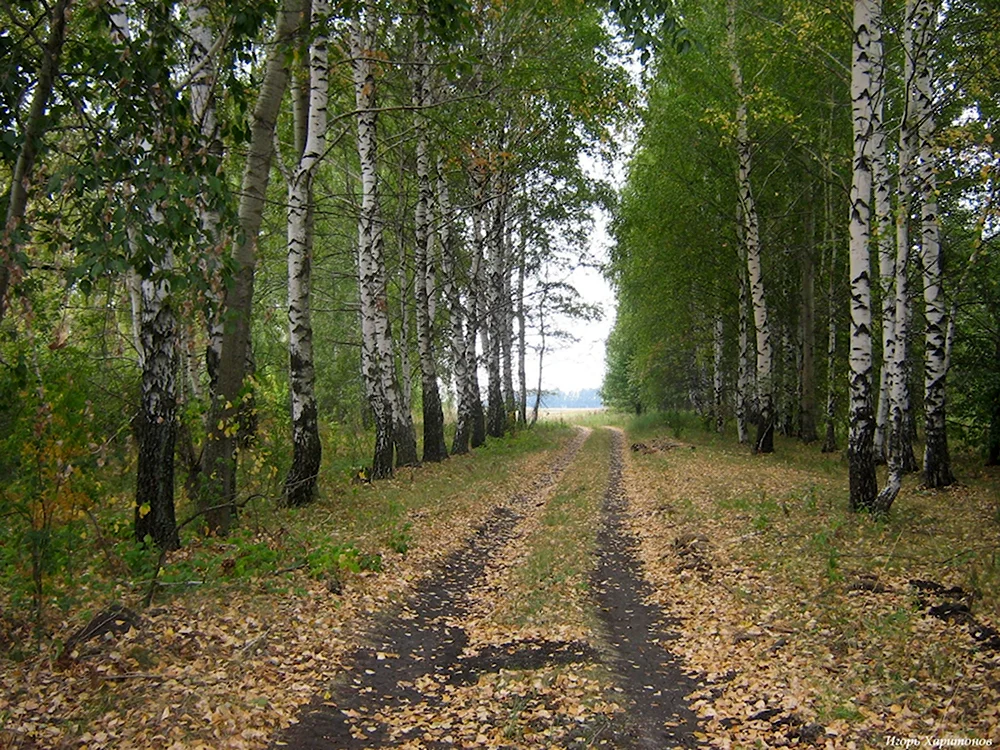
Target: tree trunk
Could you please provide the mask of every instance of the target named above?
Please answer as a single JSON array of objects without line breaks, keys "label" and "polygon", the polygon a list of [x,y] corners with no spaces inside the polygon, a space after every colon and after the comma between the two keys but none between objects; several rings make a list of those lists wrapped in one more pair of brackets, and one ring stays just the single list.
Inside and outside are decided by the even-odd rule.
[{"label": "tree trunk", "polygon": [[452,454],[468,453],[472,421],[469,378],[473,376],[470,370],[465,331],[464,314],[459,283],[459,269],[451,234],[451,208],[449,192],[443,169],[443,157],[438,156],[436,177],[437,193],[437,231],[442,261],[443,293],[448,306],[450,330],[450,348],[456,399],[456,424],[452,447]]},{"label": "tree trunk", "polygon": [[422,110],[430,103],[429,72],[425,35],[426,15],[422,10],[417,19],[416,66],[413,101],[415,109],[415,123],[417,131],[416,162],[418,196],[415,212],[415,231],[416,239],[415,262],[416,311],[419,355],[420,359],[423,418],[423,461],[439,462],[447,457],[444,429],[444,415],[438,386],[434,326],[435,281],[434,254],[434,235],[431,225],[433,195],[428,140],[428,124]]},{"label": "tree trunk", "polygon": [[288,506],[299,507],[315,500],[322,454],[315,389],[311,315],[311,268],[314,230],[313,179],[326,147],[328,92],[328,62],[326,28],[329,12],[327,0],[312,0],[311,27],[312,39],[309,52],[309,97],[306,115],[306,133],[302,151],[297,153],[298,161],[289,175],[288,188],[287,233],[289,354],[289,379],[291,394],[292,440],[292,463],[284,484],[284,501]]},{"label": "tree trunk", "polygon": [[850,505],[853,510],[874,510],[878,490],[873,447],[874,427],[871,387],[872,368],[870,258],[869,242],[870,238],[872,188],[871,147],[873,124],[873,79],[871,66],[872,46],[881,43],[875,7],[877,0],[854,0],[854,34],[852,64],[852,113],[854,138],[853,173],[850,197],[850,253],[849,272],[851,284],[850,375],[850,428],[848,446],[848,457],[850,480]]},{"label": "tree trunk", "polygon": [[359,221],[358,265],[363,347],[363,373],[376,424],[376,439],[371,478],[383,478],[393,475],[393,446],[409,463],[416,460],[415,445],[410,449],[396,383],[388,305],[382,224],[378,188],[378,171],[376,142],[377,116],[372,48],[374,18],[366,4],[358,12],[364,17],[351,23],[351,57],[357,109],[357,137],[361,176],[361,207]]},{"label": "tree trunk", "polygon": [[288,79],[288,45],[299,31],[302,19],[302,0],[284,0],[278,14],[275,36],[265,66],[264,75],[252,118],[250,144],[241,184],[238,214],[240,230],[233,253],[235,271],[231,284],[227,289],[222,317],[224,329],[219,368],[218,389],[211,406],[203,458],[203,486],[199,504],[209,533],[224,535],[228,533],[235,508],[237,424],[243,393],[250,334],[257,243],[263,214],[273,152],[273,133]]},{"label": "tree trunk", "polygon": [[773,353],[760,254],[759,224],[751,184],[752,159],[747,120],[747,108],[740,65],[736,47],[736,12],[737,0],[729,0],[727,4],[727,40],[729,45],[732,80],[738,103],[736,115],[737,133],[736,141],[739,163],[738,182],[740,211],[743,223],[743,239],[745,244],[749,286],[754,317],[757,351],[757,411],[758,428],[754,448],[757,453],[773,453],[774,412],[773,375]]},{"label": "tree trunk", "polygon": [[509,216],[506,225],[506,235],[503,245],[503,254],[502,305],[503,309],[502,320],[502,364],[503,380],[502,384],[506,421],[517,421],[517,410],[514,387],[513,374],[513,362],[514,344],[513,325],[514,317],[513,288],[511,282],[511,268],[512,246],[510,234],[511,230]]},{"label": "tree trunk", "polygon": [[[139,438],[135,508],[135,538],[141,542],[148,536],[162,549],[176,549],[180,546],[175,517],[174,494],[174,452],[177,435],[177,340],[176,323],[170,303],[170,282],[165,279],[143,279],[141,283],[142,305],[140,334],[144,361],[139,416]],[[172,269],[172,254],[168,250],[158,270],[169,273]]]},{"label": "tree trunk", "polygon": [[504,275],[503,228],[505,216],[505,198],[499,172],[492,172],[487,183],[490,196],[486,239],[487,261],[487,327],[489,343],[487,354],[488,395],[487,434],[492,437],[502,437],[506,431],[506,414],[502,383],[502,356],[506,311],[504,296]]},{"label": "tree trunk", "polygon": [[[741,239],[740,262],[738,270],[739,279],[738,322],[738,358],[736,404],[735,404],[738,439],[742,445],[750,442],[749,424],[753,419],[753,376],[749,353],[750,345],[748,327],[749,305],[749,287],[747,279],[747,268],[745,260],[745,250]],[[742,225],[741,211],[737,228]],[[742,239],[742,228],[737,232]]]},{"label": "tree trunk", "polygon": [[527,425],[527,410],[526,337],[525,286],[526,234],[522,225],[520,237],[520,244],[518,262],[517,304],[518,336],[518,380],[519,384],[518,403],[518,417],[522,425]]},{"label": "tree trunk", "polygon": [[544,298],[539,301],[538,313],[539,323],[539,334],[540,342],[538,348],[538,374],[537,385],[531,420],[529,426],[532,426],[537,423],[539,416],[542,395],[543,379],[543,363],[546,350],[546,335],[545,312],[544,306],[545,302]]},{"label": "tree trunk", "polygon": [[836,260],[839,241],[834,229],[835,225],[833,199],[833,173],[828,161],[825,165],[824,206],[824,243],[829,249],[829,257],[827,277],[827,340],[826,359],[827,371],[825,415],[825,435],[821,452],[826,453],[836,452],[838,448],[835,430],[837,402],[837,339],[838,335],[836,293],[837,265]]},{"label": "tree trunk", "polygon": [[815,337],[815,277],[814,246],[815,216],[810,206],[806,248],[802,259],[801,280],[801,313],[800,317],[801,335],[800,404],[799,435],[801,440],[808,444],[818,440],[816,413]]},{"label": "tree trunk", "polygon": [[[876,462],[882,463],[887,460],[887,438],[892,384],[895,338],[895,298],[893,291],[895,276],[895,246],[892,230],[889,172],[887,158],[887,131],[884,123],[886,94],[883,44],[872,44],[872,121],[871,161],[874,196],[874,218],[872,233],[878,255],[881,303],[882,361],[879,378],[878,404],[873,448]],[[882,8],[877,3],[872,10],[879,15],[872,23],[882,29]]]},{"label": "tree trunk", "polygon": [[65,30],[69,0],[57,0],[50,10],[49,35],[44,51],[27,118],[24,123],[21,148],[12,174],[5,219],[0,246],[0,323],[4,317],[12,267],[16,259],[17,248],[24,242],[22,225],[27,208],[28,190],[35,162],[45,128],[45,117],[65,39]]},{"label": "tree trunk", "polygon": [[725,421],[723,412],[724,394],[724,378],[723,367],[724,345],[724,331],[723,318],[721,314],[715,313],[713,329],[713,412],[716,432],[720,434],[724,432]]},{"label": "tree trunk", "polygon": [[[179,337],[171,302],[171,276],[174,264],[173,249],[168,245],[159,257],[148,257],[149,277],[142,277],[134,266],[129,273],[139,300],[133,299],[133,320],[137,315],[139,323],[139,359],[142,371],[139,411],[136,417],[138,441],[134,526],[135,540],[142,542],[149,538],[162,549],[173,550],[180,546],[175,516],[174,495],[175,448],[177,437],[177,384]],[[132,40],[124,4],[113,5],[111,36],[115,44],[125,46]],[[146,217],[151,226],[164,224],[164,216],[154,207]],[[134,245],[135,235],[130,235],[130,241]]]},{"label": "tree trunk", "polygon": [[934,141],[936,131],[932,85],[934,76],[931,49],[937,29],[938,3],[931,0],[921,0],[916,3],[914,15],[914,90],[914,113],[917,123],[917,165],[916,172],[921,208],[921,257],[926,328],[925,337],[924,394],[925,428],[924,484],[931,489],[953,485],[955,478],[951,469],[946,430],[946,383],[948,359],[946,349],[947,317],[942,287],[942,259],[938,213],[936,176],[937,156]]},{"label": "tree trunk", "polygon": [[470,377],[468,379],[468,398],[472,420],[470,442],[473,449],[482,445],[486,442],[486,420],[482,402],[478,371],[480,358],[477,354],[477,338],[482,338],[484,355],[489,348],[487,334],[483,321],[485,316],[484,287],[484,278],[481,231],[478,219],[480,202],[473,210],[474,236],[467,302],[469,318],[466,347]]},{"label": "tree trunk", "polygon": [[[207,174],[213,174],[221,163],[224,153],[216,111],[215,89],[218,76],[215,62],[211,55],[214,42],[210,21],[210,11],[205,0],[188,0],[186,4],[190,29],[189,66],[193,72],[190,86],[192,119],[197,126],[201,136],[199,155]],[[223,327],[221,318],[224,293],[220,237],[221,219],[219,212],[213,206],[215,196],[207,196],[199,206],[204,262],[206,304],[205,311],[207,338],[205,365],[208,376],[210,396],[214,398],[217,389],[223,336]]]}]

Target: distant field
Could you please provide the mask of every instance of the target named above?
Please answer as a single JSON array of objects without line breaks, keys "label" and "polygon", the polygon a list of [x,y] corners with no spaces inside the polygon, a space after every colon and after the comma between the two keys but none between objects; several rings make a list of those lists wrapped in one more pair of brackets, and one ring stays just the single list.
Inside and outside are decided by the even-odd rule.
[{"label": "distant field", "polygon": [[539,410],[539,420],[560,420],[572,421],[580,417],[602,414],[608,411],[607,407],[602,406],[600,407],[576,408],[544,408]]}]

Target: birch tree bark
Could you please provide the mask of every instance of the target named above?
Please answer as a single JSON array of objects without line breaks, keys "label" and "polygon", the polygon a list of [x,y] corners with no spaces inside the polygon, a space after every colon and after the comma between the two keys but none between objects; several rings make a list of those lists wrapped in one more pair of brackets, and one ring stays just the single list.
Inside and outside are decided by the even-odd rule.
[{"label": "birch tree bark", "polygon": [[806,444],[817,441],[818,437],[816,422],[815,334],[815,214],[810,201],[806,235],[807,242],[802,259],[801,278],[801,302],[800,321],[801,343],[800,399],[799,437]]},{"label": "birch tree bark", "polygon": [[359,220],[358,264],[362,337],[363,375],[375,418],[376,440],[372,471],[372,478],[391,477],[393,445],[396,451],[397,465],[412,465],[418,462],[412,424],[402,412],[394,365],[391,326],[389,321],[383,231],[378,184],[376,83],[372,45],[374,37],[374,17],[366,3],[359,9],[360,19],[352,20],[350,36],[353,78],[357,110],[357,142],[361,171],[361,207]]},{"label": "birch tree bark", "polygon": [[504,282],[505,270],[503,240],[503,229],[505,218],[505,198],[500,171],[492,171],[489,175],[488,186],[491,210],[488,219],[486,238],[487,260],[487,326],[489,345],[487,353],[488,394],[487,434],[492,437],[502,437],[507,427],[506,412],[502,384],[502,356],[506,311],[504,296]]},{"label": "birch tree bark", "polygon": [[871,388],[872,368],[870,263],[871,206],[872,194],[871,146],[873,134],[873,79],[871,62],[873,45],[881,43],[875,6],[879,0],[854,0],[851,94],[854,141],[852,180],[850,196],[850,247],[849,272],[851,285],[850,374],[850,428],[848,446],[850,485],[850,505],[853,510],[873,510],[877,495],[877,482],[873,447],[874,423]]},{"label": "birch tree bark", "polygon": [[[223,149],[216,110],[217,71],[212,52],[215,42],[210,23],[210,12],[205,0],[188,0],[186,4],[190,29],[189,65],[192,72],[190,85],[192,117],[200,133],[201,141],[198,153],[203,165],[212,170],[212,164],[220,164],[223,157]],[[221,316],[224,293],[221,270],[220,214],[204,199],[198,207],[204,250],[202,265],[208,298],[205,308],[206,326],[208,340],[205,353],[205,363],[209,381],[210,393],[214,396],[218,383],[223,335],[223,328]],[[196,471],[200,474],[200,465]]]},{"label": "birch tree bark", "polygon": [[[136,416],[138,441],[137,472],[134,511],[134,533],[136,540],[143,542],[148,538],[163,550],[177,549],[180,545],[175,516],[174,495],[174,458],[178,431],[177,412],[178,331],[171,301],[171,279],[174,263],[174,250],[169,240],[151,235],[141,244],[136,234],[132,236],[133,271],[138,283],[140,360],[142,367],[139,410]],[[121,0],[112,6],[110,35],[114,44],[126,48],[132,41],[126,2]],[[148,209],[148,220],[151,232],[165,223],[160,208],[154,205]],[[140,246],[147,257],[141,258],[145,273],[140,273],[138,265]],[[144,150],[152,148],[146,139],[139,147]]]},{"label": "birch tree bark", "polygon": [[899,492],[904,474],[915,470],[916,463],[912,448],[910,424],[909,361],[909,329],[911,314],[909,294],[910,218],[913,206],[913,176],[916,136],[914,69],[914,14],[917,0],[907,0],[903,28],[904,68],[904,109],[900,126],[898,168],[898,195],[895,222],[895,255],[893,261],[893,283],[892,292],[893,314],[892,348],[890,360],[884,365],[889,371],[887,378],[889,385],[889,412],[887,420],[886,453],[889,470],[887,481],[877,499],[876,512],[883,514],[888,512]]},{"label": "birch tree bark", "polygon": [[724,395],[724,373],[723,369],[724,361],[724,327],[722,314],[716,313],[713,324],[713,412],[716,431],[721,434],[724,430],[725,422],[723,411]]},{"label": "birch tree bark", "polygon": [[[750,359],[750,344],[748,327],[749,307],[749,286],[747,278],[747,267],[745,259],[745,246],[740,239],[740,261],[738,269],[739,283],[738,314],[738,358],[736,403],[735,405],[738,439],[742,445],[750,442],[749,424],[752,419],[753,407],[753,374]],[[738,227],[743,226],[741,217],[738,222]],[[738,233],[742,239],[742,229]]]},{"label": "birch tree bark", "polygon": [[920,201],[921,239],[920,257],[922,266],[925,330],[924,399],[925,425],[924,484],[932,489],[953,485],[955,478],[951,469],[946,430],[947,316],[942,286],[942,259],[938,213],[936,172],[937,156],[934,140],[936,131],[932,85],[934,78],[931,49],[937,28],[938,3],[933,0],[919,0],[915,5],[913,17],[914,31],[914,113],[917,123],[917,156],[915,174]]},{"label": "birch tree bark", "polygon": [[501,352],[503,381],[502,382],[505,416],[508,422],[517,420],[517,410],[515,396],[513,374],[514,336],[513,332],[514,312],[514,299],[511,275],[512,271],[511,261],[512,255],[511,221],[508,215],[505,220],[505,238],[502,245],[503,252],[502,273],[502,342]]},{"label": "birch tree bark", "polygon": [[[886,94],[884,52],[880,37],[878,42],[872,44],[872,122],[871,161],[874,197],[874,218],[872,233],[878,257],[881,300],[881,325],[882,361],[879,376],[878,405],[875,418],[874,450],[875,460],[880,463],[887,460],[887,435],[891,382],[894,371],[895,323],[895,256],[889,174],[887,155],[887,131],[885,123],[885,110]],[[877,15],[873,20],[873,26],[883,29],[881,4],[876,4],[872,11]]]},{"label": "birch tree bark", "polygon": [[[474,448],[484,444],[489,430],[487,413],[483,407],[478,375],[480,356],[485,357],[488,371],[492,349],[489,302],[489,281],[486,249],[489,220],[488,162],[482,157],[474,156],[469,173],[473,195],[472,221],[473,227],[473,240],[469,295],[471,308],[468,349],[473,376],[470,381],[473,407],[473,427],[471,443]],[[476,340],[478,336],[483,355],[476,355]]]},{"label": "birch tree bark", "polygon": [[140,542],[149,535],[161,549],[177,549],[180,545],[175,517],[174,494],[174,453],[177,437],[177,332],[175,316],[170,302],[171,288],[169,274],[173,267],[173,252],[168,247],[150,278],[143,278],[140,284],[142,304],[140,334],[144,362],[141,387],[141,403],[138,418],[138,447],[134,534]]},{"label": "birch tree bark", "polygon": [[311,322],[311,269],[314,232],[313,179],[326,147],[329,68],[327,46],[327,25],[329,21],[329,7],[326,0],[312,0],[310,24],[311,40],[309,51],[309,93],[307,110],[296,114],[306,117],[305,136],[301,151],[296,152],[297,161],[287,173],[287,256],[288,278],[289,376],[292,429],[292,462],[284,483],[284,503],[296,508],[315,500],[322,454],[315,389],[315,368],[313,358],[313,334]]},{"label": "birch tree bark", "polygon": [[824,221],[823,242],[828,251],[827,276],[827,331],[826,354],[827,375],[826,382],[826,400],[824,412],[825,424],[825,434],[821,452],[826,453],[836,452],[838,448],[836,434],[837,390],[837,340],[838,336],[836,291],[838,238],[834,229],[834,222],[832,169],[828,161],[825,165],[824,207]]},{"label": "birch tree bark", "polygon": [[773,453],[774,412],[773,377],[773,354],[760,253],[759,224],[751,185],[752,157],[747,124],[747,108],[742,75],[736,48],[736,22],[737,0],[727,0],[727,40],[729,48],[732,80],[737,99],[736,124],[737,128],[736,143],[739,161],[738,182],[740,213],[743,224],[743,238],[746,254],[749,287],[752,303],[757,351],[757,412],[758,428],[754,446],[755,453]]},{"label": "birch tree bark", "polygon": [[416,164],[418,195],[415,211],[415,278],[418,349],[420,359],[423,417],[423,460],[436,462],[448,457],[445,441],[443,410],[438,386],[434,322],[435,289],[434,236],[431,226],[433,196],[429,149],[428,123],[424,111],[431,101],[426,33],[427,17],[423,7],[417,19],[417,39],[415,45],[414,108],[417,133]]},{"label": "birch tree bark", "polygon": [[[486,314],[485,293],[485,275],[480,232],[476,231],[477,236],[473,244],[469,283],[469,289],[467,293],[467,306],[469,315],[466,347],[470,377],[467,382],[469,390],[468,395],[472,420],[470,443],[473,448],[483,445],[487,439],[486,416],[483,406],[478,370],[479,366],[479,356],[477,352],[477,338],[482,338],[484,355],[489,348],[488,336],[484,322]],[[474,224],[476,212],[474,208]]]},{"label": "birch tree bark", "polygon": [[516,315],[518,322],[518,381],[519,385],[518,402],[518,419],[522,425],[527,425],[527,385],[526,362],[527,339],[526,334],[525,288],[526,266],[526,233],[522,224],[518,258],[517,309]]},{"label": "birch tree bark", "polygon": [[251,120],[249,149],[242,178],[238,213],[240,233],[232,253],[236,269],[233,280],[226,293],[222,317],[224,329],[220,360],[218,389],[213,400],[208,423],[209,429],[203,454],[203,486],[199,504],[209,533],[224,535],[228,533],[233,517],[237,489],[236,472],[239,409],[242,401],[250,341],[250,327],[258,237],[263,214],[273,152],[273,132],[289,76],[287,45],[298,31],[302,20],[302,0],[283,0],[278,16],[274,38],[265,66],[263,79]]}]

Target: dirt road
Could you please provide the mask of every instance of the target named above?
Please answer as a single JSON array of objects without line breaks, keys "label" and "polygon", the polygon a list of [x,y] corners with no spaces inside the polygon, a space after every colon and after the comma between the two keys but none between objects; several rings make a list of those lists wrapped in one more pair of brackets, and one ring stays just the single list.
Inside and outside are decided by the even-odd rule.
[{"label": "dirt road", "polygon": [[[314,748],[586,747],[647,748],[695,747],[696,722],[683,697],[695,688],[669,651],[670,629],[656,606],[645,601],[649,590],[624,521],[629,500],[622,476],[623,434],[582,429],[545,471],[525,482],[524,489],[497,506],[441,568],[418,585],[403,606],[384,613],[363,644],[347,659],[347,668],[303,711],[297,722],[274,741],[273,747]],[[580,455],[583,446],[599,437],[608,444],[607,471],[599,485],[572,489],[600,494],[593,544],[577,550],[590,575],[580,599],[593,628],[577,637],[560,637],[561,627],[550,628],[547,637],[534,634],[487,640],[469,638],[473,613],[480,631],[492,605],[482,598],[513,596],[513,580],[525,558],[507,554],[538,526],[552,501],[592,458]]]}]

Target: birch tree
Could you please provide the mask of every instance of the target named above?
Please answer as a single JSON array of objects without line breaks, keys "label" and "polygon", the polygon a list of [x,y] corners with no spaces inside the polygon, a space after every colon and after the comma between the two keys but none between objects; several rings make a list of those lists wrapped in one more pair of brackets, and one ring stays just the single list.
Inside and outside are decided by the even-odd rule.
[{"label": "birch tree", "polygon": [[925,422],[924,485],[933,488],[949,486],[956,481],[951,469],[946,430],[947,314],[942,285],[943,267],[938,210],[937,159],[935,133],[934,73],[931,50],[934,36],[938,33],[937,19],[939,7],[935,0],[918,0],[913,9],[914,42],[913,61],[914,90],[913,105],[917,128],[915,179],[919,196],[921,233],[920,254],[925,318],[924,407]]},{"label": "birch tree", "polygon": [[[175,519],[174,496],[174,452],[177,435],[177,329],[171,296],[174,250],[172,241],[162,230],[164,218],[160,204],[154,201],[142,206],[148,220],[145,227],[130,234],[133,271],[137,280],[139,308],[138,312],[141,373],[140,400],[137,417],[138,450],[134,522],[134,533],[137,540],[151,539],[163,549],[177,549],[180,545]],[[125,1],[112,6],[110,34],[113,43],[122,49],[126,58],[133,41],[132,24]],[[150,123],[140,123],[132,139],[138,164],[136,172],[141,174],[156,142],[162,141],[162,133],[157,133]],[[137,186],[133,184],[126,188],[126,195],[138,196]],[[155,102],[151,110],[159,113]]]},{"label": "birch tree", "polygon": [[428,126],[425,109],[431,105],[430,78],[430,65],[426,37],[428,21],[426,11],[422,8],[417,18],[414,64],[414,91],[413,100],[415,123],[417,133],[416,156],[416,172],[418,195],[415,210],[415,278],[417,330],[421,377],[424,441],[423,461],[441,461],[448,456],[445,441],[443,412],[438,384],[435,333],[436,301],[434,256],[435,236],[431,225],[433,196]]},{"label": "birch tree", "polygon": [[872,183],[873,94],[872,45],[881,44],[880,30],[876,24],[878,19],[877,0],[854,0],[851,94],[854,141],[852,179],[850,198],[850,242],[849,273],[851,286],[850,371],[850,430],[848,442],[848,456],[850,480],[850,503],[853,510],[873,509],[877,494],[877,484],[873,446],[874,426],[871,386],[872,370],[870,254]]},{"label": "birch tree", "polygon": [[352,21],[350,34],[351,60],[356,103],[357,144],[361,173],[361,203],[359,219],[358,260],[359,295],[362,336],[362,370],[368,396],[375,417],[376,433],[372,478],[391,476],[394,449],[398,465],[410,465],[418,462],[411,420],[403,411],[395,372],[391,326],[388,311],[383,225],[378,184],[377,117],[374,35],[376,19],[369,4],[364,4]]},{"label": "birch tree", "polygon": [[475,376],[471,366],[466,333],[466,307],[462,298],[458,258],[452,228],[453,221],[450,194],[444,169],[443,158],[438,157],[436,172],[437,199],[435,203],[437,210],[437,232],[442,261],[443,291],[448,310],[451,363],[457,404],[455,432],[451,452],[455,454],[463,454],[469,451],[473,422],[473,394],[471,381]]},{"label": "birch tree", "polygon": [[747,123],[747,106],[736,43],[737,37],[736,22],[737,0],[727,0],[727,34],[732,82],[737,98],[736,121],[736,145],[739,163],[738,178],[740,215],[742,219],[742,235],[746,253],[749,289],[751,297],[757,350],[757,410],[758,428],[754,448],[755,452],[768,453],[773,451],[774,412],[773,393],[773,354],[761,259],[759,224],[751,182],[752,152]]},{"label": "birch tree", "polygon": [[250,140],[241,182],[238,215],[239,236],[234,244],[232,260],[236,268],[225,296],[222,315],[224,330],[219,366],[219,383],[209,412],[208,431],[203,452],[203,483],[199,504],[208,532],[223,535],[228,534],[233,518],[237,491],[236,472],[239,408],[245,397],[244,388],[250,344],[250,330],[258,240],[272,164],[274,130],[289,78],[288,45],[301,28],[303,9],[302,0],[283,0],[278,13],[273,41],[265,65],[263,77],[250,122]]},{"label": "birch tree", "polygon": [[[326,0],[312,0],[310,27],[312,40],[309,47],[309,90],[306,111],[296,113],[300,119],[305,118],[304,137],[301,144],[296,143],[296,162],[285,171],[287,182],[287,227],[289,380],[291,393],[292,443],[292,463],[284,484],[284,502],[291,506],[306,505],[315,498],[322,453],[315,390],[315,368],[313,358],[313,335],[310,308],[312,253],[314,232],[313,180],[326,146],[329,68],[327,46],[327,26],[329,22],[329,7]],[[302,130],[302,122],[296,122],[296,132]]]}]

